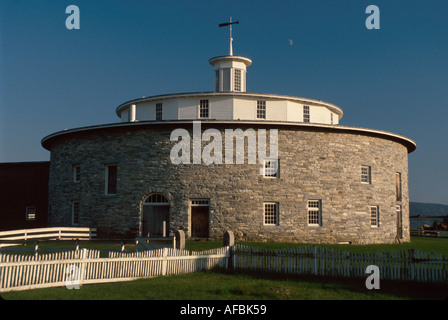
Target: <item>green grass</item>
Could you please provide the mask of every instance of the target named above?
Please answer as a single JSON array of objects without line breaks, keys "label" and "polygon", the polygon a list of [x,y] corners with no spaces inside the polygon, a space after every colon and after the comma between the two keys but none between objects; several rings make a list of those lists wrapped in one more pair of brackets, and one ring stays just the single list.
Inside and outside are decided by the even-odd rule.
[{"label": "green grass", "polygon": [[[354,252],[372,252],[383,251],[404,250],[408,250],[412,249],[433,252],[448,254],[448,238],[412,237],[410,242],[398,244],[385,244],[363,245],[340,245],[316,244],[314,245],[321,246]],[[258,248],[273,249],[287,248],[301,246],[310,246],[315,244],[286,243],[274,242],[237,242],[237,243],[249,246],[253,246]],[[186,241],[186,249],[196,251],[222,247],[222,242],[218,241]]]},{"label": "green grass", "polygon": [[2,298],[6,300],[122,300],[128,299],[133,300],[374,300],[445,299],[448,295],[447,287],[432,285],[415,285],[396,282],[381,281],[379,290],[368,290],[365,286],[365,279],[337,279],[305,277],[288,277],[277,275],[267,275],[242,273],[232,274],[225,271],[221,272],[208,271],[182,275],[177,275],[110,284],[84,285],[79,290],[63,288],[38,289],[26,291],[6,293],[2,294]]}]

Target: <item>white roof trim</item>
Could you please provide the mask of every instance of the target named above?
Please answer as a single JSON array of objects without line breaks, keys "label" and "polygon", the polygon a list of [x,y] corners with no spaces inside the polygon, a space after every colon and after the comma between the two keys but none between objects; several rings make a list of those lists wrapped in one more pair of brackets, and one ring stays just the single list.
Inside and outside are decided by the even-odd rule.
[{"label": "white roof trim", "polygon": [[[236,125],[240,124],[249,125],[284,126],[289,126],[321,129],[326,130],[346,132],[350,132],[368,135],[378,135],[387,139],[397,140],[408,148],[409,153],[413,152],[417,146],[416,142],[404,136],[397,134],[385,131],[373,129],[335,125],[318,124],[298,122],[272,121],[268,121],[264,120],[260,121],[230,120],[226,121],[222,120],[202,120],[199,122],[206,124],[227,124]],[[112,128],[116,128],[136,126],[164,125],[187,124],[191,124],[195,121],[200,121],[198,120],[178,120],[174,121],[152,121],[130,122],[123,122],[111,124],[98,125],[71,129],[57,132],[44,137],[41,142],[43,147],[50,151],[50,140],[57,137],[69,134]]]}]

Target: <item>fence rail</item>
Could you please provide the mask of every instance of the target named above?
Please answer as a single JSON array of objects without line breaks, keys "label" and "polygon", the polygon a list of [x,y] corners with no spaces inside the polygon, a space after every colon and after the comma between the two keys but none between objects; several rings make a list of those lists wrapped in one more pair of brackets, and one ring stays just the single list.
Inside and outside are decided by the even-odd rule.
[{"label": "fence rail", "polygon": [[8,255],[0,256],[0,292],[3,292],[60,286],[73,286],[86,284],[110,282],[127,281],[144,278],[174,274],[186,273],[210,269],[218,266],[226,269],[230,252],[229,247],[216,249],[212,252],[201,252],[190,255],[188,251],[168,248],[131,253],[110,252],[108,258],[100,258],[98,250],[83,249],[70,255],[56,256],[52,254],[41,256],[24,256]]},{"label": "fence rail", "polygon": [[25,229],[10,231],[6,231],[0,232],[0,247],[13,246],[19,244],[13,242],[17,240],[18,242],[36,239],[49,239],[72,240],[90,240],[91,238],[96,236],[96,228],[84,228],[62,227],[56,227],[54,228],[45,228]]},{"label": "fence rail", "polygon": [[239,269],[270,272],[280,272],[286,274],[297,274],[342,277],[367,277],[366,270],[367,266],[374,265],[380,269],[380,275],[382,279],[423,282],[448,283],[448,255],[444,254],[424,252],[416,250],[407,250],[384,252],[362,253],[356,253],[329,248],[314,246],[308,246],[284,249],[269,250],[256,248],[237,244],[234,248],[232,257],[234,269]]}]

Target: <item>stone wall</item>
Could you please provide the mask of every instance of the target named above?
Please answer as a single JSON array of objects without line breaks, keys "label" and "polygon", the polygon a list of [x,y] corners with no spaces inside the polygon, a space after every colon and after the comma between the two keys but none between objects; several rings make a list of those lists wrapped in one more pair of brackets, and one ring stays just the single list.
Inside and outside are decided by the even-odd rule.
[{"label": "stone wall", "polygon": [[[403,215],[403,240],[409,242],[408,149],[401,143],[371,134],[356,131],[346,132],[316,127],[278,127],[280,172],[279,178],[265,178],[260,175],[261,164],[213,164],[209,165],[187,164],[173,165],[170,160],[170,152],[175,143],[169,140],[172,130],[183,127],[192,132],[192,124],[146,125],[107,128],[67,134],[54,138],[51,144],[51,157],[49,190],[50,222],[51,226],[71,226],[71,203],[74,199],[80,202],[80,226],[97,227],[102,234],[117,235],[131,235],[141,229],[142,201],[152,193],[162,193],[170,203],[170,231],[184,230],[187,237],[191,234],[190,199],[210,199],[210,238],[219,238],[227,230],[232,230],[237,240],[277,241],[291,241],[315,243],[328,243],[349,242],[357,244],[372,243],[393,243],[397,234],[396,204],[402,205]],[[117,195],[105,195],[105,168],[107,164],[118,164]],[[322,200],[322,222],[320,226],[308,226],[307,200]],[[277,225],[264,225],[264,202],[278,202],[279,213]],[[226,128],[257,129],[256,125],[227,125],[217,124],[211,126],[221,131],[224,140]],[[395,172],[402,173],[402,202],[396,202]],[[370,225],[370,206],[379,206],[380,215],[378,228]],[[372,184],[361,183],[361,165],[371,166]],[[76,163],[81,165],[81,182],[73,183],[72,168]],[[259,128],[269,129],[268,123]],[[208,129],[203,123],[202,130]]]}]

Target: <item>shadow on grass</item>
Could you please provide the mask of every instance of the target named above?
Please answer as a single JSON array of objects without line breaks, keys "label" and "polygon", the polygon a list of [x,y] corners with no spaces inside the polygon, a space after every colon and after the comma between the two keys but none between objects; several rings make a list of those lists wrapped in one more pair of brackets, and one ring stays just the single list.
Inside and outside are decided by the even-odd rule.
[{"label": "shadow on grass", "polygon": [[[423,300],[448,300],[448,284],[422,283],[407,281],[380,280],[380,289],[367,289],[365,283],[368,275],[364,278],[358,278],[352,277],[348,278],[334,277],[327,277],[308,275],[288,275],[270,272],[262,272],[238,270],[233,270],[217,268],[212,272],[235,276],[243,276],[257,280],[287,281],[307,283],[314,287],[316,286],[324,290],[331,290],[335,292],[348,292],[363,294],[377,294],[386,295],[400,299]],[[278,291],[282,292],[281,287]]]}]

